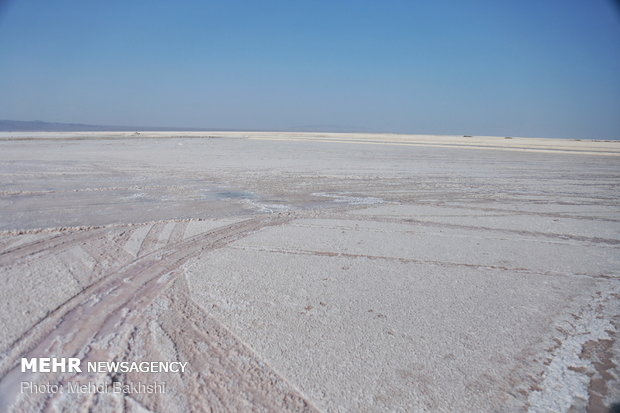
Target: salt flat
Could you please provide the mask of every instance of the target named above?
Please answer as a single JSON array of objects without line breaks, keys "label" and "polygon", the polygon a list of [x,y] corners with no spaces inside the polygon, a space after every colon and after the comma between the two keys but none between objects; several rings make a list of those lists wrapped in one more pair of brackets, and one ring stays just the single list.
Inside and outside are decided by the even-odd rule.
[{"label": "salt flat", "polygon": [[[454,136],[232,132],[4,133],[0,133],[0,326],[0,411],[258,411],[386,412],[521,411],[541,412],[604,411],[620,399],[618,327],[620,320],[620,142]],[[190,362],[187,374],[129,373],[118,376],[95,373],[20,373],[19,358],[51,355],[89,360],[176,360]],[[166,394],[23,394],[18,386],[24,380],[49,383],[165,380],[168,386]]]}]

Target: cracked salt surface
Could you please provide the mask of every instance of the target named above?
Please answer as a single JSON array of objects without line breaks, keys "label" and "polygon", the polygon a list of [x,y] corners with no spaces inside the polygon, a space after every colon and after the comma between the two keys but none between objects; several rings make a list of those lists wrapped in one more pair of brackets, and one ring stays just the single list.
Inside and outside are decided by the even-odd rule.
[{"label": "cracked salt surface", "polygon": [[[532,392],[528,399],[529,406],[528,413],[552,413],[569,412],[572,407],[577,405],[585,407],[589,398],[588,389],[591,379],[587,372],[592,371],[594,367],[591,361],[580,357],[584,346],[587,342],[612,339],[609,332],[616,332],[615,327],[608,321],[611,317],[612,311],[607,307],[615,301],[614,294],[620,293],[620,288],[615,287],[595,298],[573,323],[563,323],[562,327],[567,333],[567,337],[562,340],[560,346],[552,352],[550,363],[546,369],[543,380],[539,386],[542,390]],[[606,313],[603,317],[600,313]]]}]

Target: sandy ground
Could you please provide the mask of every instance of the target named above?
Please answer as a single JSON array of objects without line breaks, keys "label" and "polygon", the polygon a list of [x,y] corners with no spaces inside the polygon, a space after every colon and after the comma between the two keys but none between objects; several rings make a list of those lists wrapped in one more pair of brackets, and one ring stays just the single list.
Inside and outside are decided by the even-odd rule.
[{"label": "sandy ground", "polygon": [[[418,412],[603,412],[620,399],[618,329],[620,321],[620,142],[447,136],[217,132],[0,133],[0,411],[27,412],[82,411],[110,412],[227,411]],[[77,357],[85,361],[188,361],[187,373],[20,373],[21,357]],[[43,384],[155,382],[166,382],[165,394],[21,392],[21,381]]]}]

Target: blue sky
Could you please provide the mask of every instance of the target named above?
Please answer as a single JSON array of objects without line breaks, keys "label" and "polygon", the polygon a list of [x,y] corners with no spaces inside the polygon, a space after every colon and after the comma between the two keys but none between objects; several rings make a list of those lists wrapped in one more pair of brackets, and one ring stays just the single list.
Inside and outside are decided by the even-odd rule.
[{"label": "blue sky", "polygon": [[97,2],[70,0],[0,0],[5,5],[0,8],[0,119],[27,120],[117,125],[172,126],[277,130],[296,128],[450,134],[592,138],[620,138],[620,9],[607,0],[455,1],[346,1],[190,1],[134,0]]}]

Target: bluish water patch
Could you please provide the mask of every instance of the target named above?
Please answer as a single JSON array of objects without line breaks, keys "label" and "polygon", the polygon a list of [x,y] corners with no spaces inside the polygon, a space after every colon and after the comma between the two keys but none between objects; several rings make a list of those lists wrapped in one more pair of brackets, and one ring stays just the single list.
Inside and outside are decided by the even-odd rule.
[{"label": "bluish water patch", "polygon": [[203,192],[203,199],[214,200],[236,200],[255,199],[258,197],[254,193],[246,191],[226,190],[208,190]]}]

